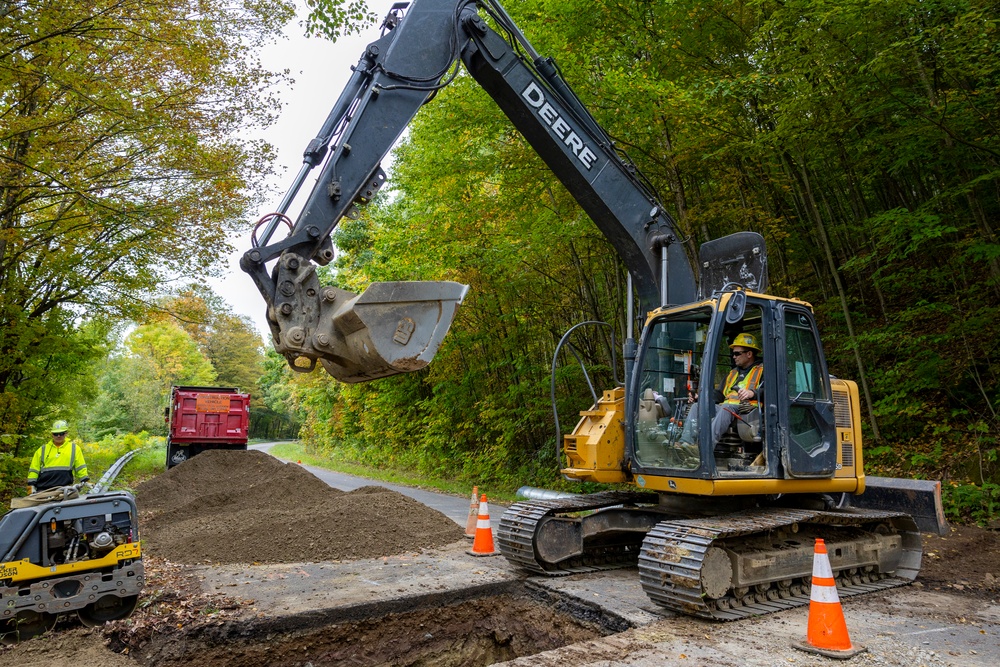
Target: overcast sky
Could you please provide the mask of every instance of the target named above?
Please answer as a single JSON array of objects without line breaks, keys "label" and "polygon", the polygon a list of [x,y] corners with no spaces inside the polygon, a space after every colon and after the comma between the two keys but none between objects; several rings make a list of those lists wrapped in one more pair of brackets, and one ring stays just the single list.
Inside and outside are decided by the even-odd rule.
[{"label": "overcast sky", "polygon": [[[302,154],[309,141],[316,136],[351,74],[351,67],[357,63],[365,46],[379,36],[377,25],[359,36],[342,39],[335,44],[319,38],[304,38],[302,23],[306,14],[303,0],[297,0],[300,17],[285,28],[286,38],[260,52],[264,66],[273,71],[289,70],[295,83],[281,94],[284,104],[279,120],[262,135],[277,148],[276,174],[271,180],[271,192],[264,209],[251,217],[255,220],[276,208],[302,165]],[[248,275],[239,269],[239,259],[250,246],[250,228],[245,234],[233,241],[236,251],[229,257],[228,270],[222,278],[207,280],[213,290],[228,301],[236,313],[252,317],[257,328],[270,345],[270,336],[265,317],[265,303]],[[294,215],[305,201],[319,171],[317,166],[306,180],[290,213]],[[394,0],[368,0],[369,6],[382,18],[388,11]],[[280,238],[280,228],[273,240]]]}]

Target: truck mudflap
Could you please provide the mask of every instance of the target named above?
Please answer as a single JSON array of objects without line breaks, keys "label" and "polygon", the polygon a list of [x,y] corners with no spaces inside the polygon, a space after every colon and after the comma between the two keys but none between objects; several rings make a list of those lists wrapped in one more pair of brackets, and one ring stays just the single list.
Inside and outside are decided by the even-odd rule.
[{"label": "truck mudflap", "polygon": [[815,538],[822,537],[826,541],[839,595],[846,597],[911,583],[919,571],[922,551],[920,535],[913,520],[905,514],[867,510],[818,511],[767,508],[702,519],[665,520],[653,528],[644,541],[639,558],[640,582],[648,597],[658,604],[676,612],[714,620],[728,621],[809,604]]},{"label": "truck mudflap", "polygon": [[904,513],[912,516],[921,531],[945,536],[949,530],[949,526],[944,516],[940,481],[865,476],[865,493],[858,495],[845,495],[845,505],[851,507]]}]

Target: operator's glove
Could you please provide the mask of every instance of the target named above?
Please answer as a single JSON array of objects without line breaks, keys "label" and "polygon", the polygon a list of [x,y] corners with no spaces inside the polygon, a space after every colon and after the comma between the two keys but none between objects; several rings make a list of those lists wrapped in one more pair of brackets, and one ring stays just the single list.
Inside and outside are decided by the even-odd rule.
[{"label": "operator's glove", "polygon": [[29,495],[33,495],[35,492],[35,487],[31,485],[28,486],[29,494]]}]

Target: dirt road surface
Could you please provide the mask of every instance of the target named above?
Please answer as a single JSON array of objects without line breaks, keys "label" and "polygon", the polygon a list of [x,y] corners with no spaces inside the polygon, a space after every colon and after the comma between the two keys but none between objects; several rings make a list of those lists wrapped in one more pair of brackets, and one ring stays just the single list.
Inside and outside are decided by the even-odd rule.
[{"label": "dirt road surface", "polygon": [[[261,453],[205,453],[138,488],[149,583],[132,618],[88,630],[67,618],[51,634],[0,650],[0,666],[101,667],[196,665],[488,665],[573,667],[679,665],[832,665],[838,662],[791,648],[806,635],[807,607],[721,625],[673,615],[651,603],[641,590],[635,569],[552,578],[526,577],[498,557],[472,557],[457,518],[450,518],[393,490],[363,487],[347,492],[327,487],[297,465],[281,463]],[[868,650],[849,661],[854,665],[1000,665],[1000,534],[962,527],[943,537],[925,536],[924,568],[916,584],[842,601],[851,639]],[[212,454],[236,454],[244,458],[232,460]]]}]

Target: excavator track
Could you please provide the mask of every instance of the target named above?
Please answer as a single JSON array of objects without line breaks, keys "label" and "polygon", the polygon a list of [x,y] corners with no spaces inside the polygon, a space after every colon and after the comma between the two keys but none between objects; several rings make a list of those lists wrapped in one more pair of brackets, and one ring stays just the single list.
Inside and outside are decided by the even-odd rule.
[{"label": "excavator track", "polygon": [[549,500],[538,500],[515,503],[502,516],[497,535],[499,549],[509,562],[533,573],[555,576],[632,566],[637,562],[640,541],[634,533],[619,534],[621,539],[604,540],[599,543],[585,543],[581,554],[554,563],[540,556],[537,548],[539,531],[545,523],[564,515],[590,512],[620,506],[633,506],[641,504],[657,504],[657,494],[611,491]]},{"label": "excavator track", "polygon": [[[917,576],[921,555],[920,536],[913,519],[902,513],[856,510],[831,512],[788,509],[759,509],[722,517],[663,521],[650,531],[643,543],[639,561],[640,582],[648,596],[659,605],[684,614],[716,620],[734,620],[809,604],[811,580],[811,556],[815,536],[825,538],[841,598],[907,584]],[[756,566],[763,570],[754,583],[752,569]],[[734,581],[741,566],[743,581]]]},{"label": "excavator track", "polygon": [[657,505],[657,495],[647,493],[609,492],[566,498],[517,502],[503,515],[498,532],[499,549],[510,563],[537,575],[556,576],[638,565],[640,581],[650,599],[671,611],[710,619],[728,621],[808,604],[815,537],[826,541],[840,596],[846,597],[907,584],[915,578],[919,570],[921,551],[919,532],[912,518],[904,514],[852,508],[834,511],[775,508],[760,508],[701,518],[678,517],[676,512]]}]

